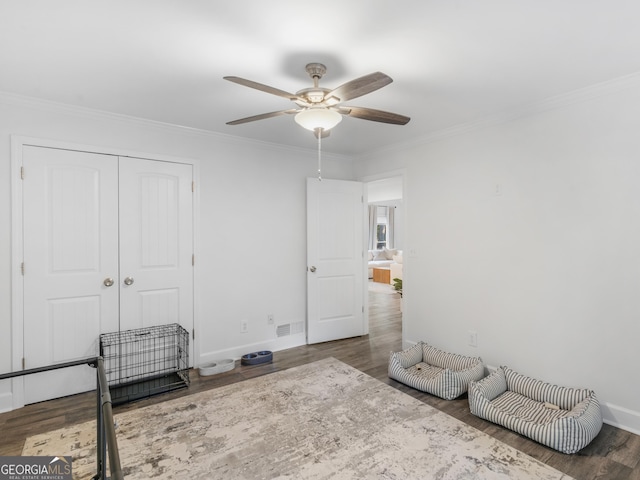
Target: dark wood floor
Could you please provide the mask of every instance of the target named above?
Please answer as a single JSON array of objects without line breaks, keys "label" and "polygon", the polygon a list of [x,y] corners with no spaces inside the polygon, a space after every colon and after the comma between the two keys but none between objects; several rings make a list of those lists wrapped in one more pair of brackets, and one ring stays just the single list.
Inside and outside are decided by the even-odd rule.
[{"label": "dark wood floor", "polygon": [[[452,401],[447,401],[414,390],[388,378],[387,367],[389,351],[401,350],[401,321],[398,295],[370,292],[369,305],[370,332],[368,336],[295,348],[274,353],[274,360],[271,364],[252,366],[237,366],[233,371],[201,378],[195,370],[191,372],[191,384],[188,388],[114,408],[114,413],[136,409],[152,404],[237,382],[332,356],[478,429],[579,480],[609,479],[614,480],[640,480],[640,436],[606,425],[592,443],[577,454],[566,456],[498,426],[471,415],[466,395]],[[96,403],[95,394],[87,393],[27,406],[21,409],[0,415],[0,455],[20,455],[25,440],[28,436],[84,421],[95,419]]]}]

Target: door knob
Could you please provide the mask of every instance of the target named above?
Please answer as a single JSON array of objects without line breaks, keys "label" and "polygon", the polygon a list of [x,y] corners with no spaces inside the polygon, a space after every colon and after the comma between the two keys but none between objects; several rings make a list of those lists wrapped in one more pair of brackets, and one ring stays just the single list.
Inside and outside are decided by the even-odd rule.
[{"label": "door knob", "polygon": [[133,277],[126,277],[124,280],[125,285],[131,285],[135,282],[134,281]]},{"label": "door knob", "polygon": [[313,273],[316,271],[316,267],[314,266],[312,266],[308,269]]},{"label": "door knob", "polygon": [[114,282],[113,278],[107,277],[109,278],[104,279],[103,284],[107,287],[111,287],[114,283]]}]

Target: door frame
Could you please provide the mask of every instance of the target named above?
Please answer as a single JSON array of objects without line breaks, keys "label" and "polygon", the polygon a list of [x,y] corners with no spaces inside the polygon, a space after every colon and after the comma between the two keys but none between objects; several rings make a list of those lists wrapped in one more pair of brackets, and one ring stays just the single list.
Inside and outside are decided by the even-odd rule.
[{"label": "door frame", "polygon": [[[406,193],[407,191],[407,169],[402,169],[394,170],[376,174],[361,177],[357,180],[362,182],[366,185],[365,210],[368,204],[368,183],[379,180],[395,177],[402,177],[402,200],[403,204],[402,213],[402,236],[405,246],[403,256],[403,278],[407,277],[407,263],[410,263],[409,257],[413,256],[407,247],[410,243],[407,235],[408,201]],[[402,345],[405,346],[405,315],[401,315]],[[364,303],[364,308],[368,316],[369,304],[369,296],[365,294]],[[403,290],[403,310],[406,311],[407,299]],[[368,274],[365,266],[365,288],[368,288]],[[368,232],[365,231],[365,246],[368,240],[366,236]]]},{"label": "door frame", "polygon": [[[193,166],[193,182],[199,186],[199,160],[157,154],[153,154],[116,148],[81,144],[64,141],[17,135],[11,135],[11,272],[11,359],[12,371],[23,371],[24,343],[23,327],[24,311],[23,305],[24,291],[22,269],[22,263],[24,258],[23,243],[23,191],[22,172],[23,160],[22,155],[24,146],[30,146],[81,151],[125,157],[141,158],[151,160],[187,164]],[[194,337],[193,333],[199,329],[199,301],[197,283],[197,261],[193,267],[193,330],[192,334],[193,352],[192,364],[196,366],[200,351],[199,337]],[[199,189],[196,188],[193,194],[193,251],[195,258],[199,258]],[[12,409],[24,407],[24,384],[23,377],[14,377],[11,381]]]}]

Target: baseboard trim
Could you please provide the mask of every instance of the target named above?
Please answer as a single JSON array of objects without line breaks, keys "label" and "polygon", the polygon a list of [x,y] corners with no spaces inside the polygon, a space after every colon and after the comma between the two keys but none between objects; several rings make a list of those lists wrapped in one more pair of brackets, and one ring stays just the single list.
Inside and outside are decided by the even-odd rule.
[{"label": "baseboard trim", "polygon": [[635,411],[616,405],[609,403],[603,403],[601,406],[604,423],[627,431],[640,436],[640,412]]},{"label": "baseboard trim", "polygon": [[228,349],[221,350],[202,353],[197,360],[198,360],[194,367],[199,367],[215,361],[227,358],[232,358],[236,360],[240,359],[245,354],[254,352],[267,350],[275,352],[304,345],[306,344],[306,338],[304,332],[299,334],[294,334],[276,339],[233,347]]},{"label": "baseboard trim", "polygon": [[0,394],[0,413],[5,413],[13,410],[14,409],[13,402],[13,394],[11,393],[3,393],[5,394]]}]

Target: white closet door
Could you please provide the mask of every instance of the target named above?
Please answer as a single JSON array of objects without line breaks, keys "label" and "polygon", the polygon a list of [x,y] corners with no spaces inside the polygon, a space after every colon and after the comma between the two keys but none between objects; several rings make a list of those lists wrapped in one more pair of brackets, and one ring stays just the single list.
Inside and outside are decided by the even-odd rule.
[{"label": "white closet door", "polygon": [[[97,355],[99,333],[118,329],[118,158],[111,156],[82,152],[25,146],[23,152],[24,180],[23,184],[24,270],[24,357],[26,368],[45,366]],[[95,369],[86,366],[63,369],[25,377],[24,403],[31,403],[94,389],[96,384]],[[110,277],[115,284],[107,287],[104,281]]]},{"label": "white closet door", "polygon": [[[192,166],[188,165],[25,145],[23,152],[24,181],[23,186],[24,264],[24,346],[25,368],[46,366],[98,355],[100,334],[148,326],[178,323],[193,332],[193,235]],[[94,368],[81,366],[24,377],[24,403],[27,404],[96,389],[96,377]],[[193,347],[190,341],[190,354],[193,359]]]},{"label": "white closet door", "polygon": [[192,333],[193,327],[193,270],[192,165],[132,158],[122,158],[120,164],[120,274],[121,296],[120,330],[125,330],[155,325],[178,323]]}]

